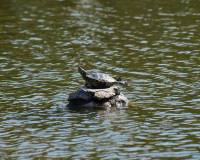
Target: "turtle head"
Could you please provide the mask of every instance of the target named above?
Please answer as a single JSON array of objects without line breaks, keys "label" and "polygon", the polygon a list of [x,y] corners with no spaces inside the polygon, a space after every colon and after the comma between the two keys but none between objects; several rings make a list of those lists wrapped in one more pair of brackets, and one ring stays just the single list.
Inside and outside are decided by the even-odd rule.
[{"label": "turtle head", "polygon": [[128,82],[124,80],[120,80],[122,81],[118,81],[118,84],[125,86],[128,86]]},{"label": "turtle head", "polygon": [[117,84],[118,84],[126,86],[128,86],[128,81],[124,80],[123,81],[121,77],[117,77],[115,78],[117,82]]},{"label": "turtle head", "polygon": [[118,95],[120,94],[120,90],[117,86],[117,88],[114,88],[115,94]]},{"label": "turtle head", "polygon": [[122,78],[120,77],[113,77],[117,80],[115,81],[122,81]]}]

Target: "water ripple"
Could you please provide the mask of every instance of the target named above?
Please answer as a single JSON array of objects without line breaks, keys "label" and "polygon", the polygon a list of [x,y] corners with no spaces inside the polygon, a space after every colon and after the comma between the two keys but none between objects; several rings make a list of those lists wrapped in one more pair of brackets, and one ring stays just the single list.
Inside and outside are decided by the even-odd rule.
[{"label": "water ripple", "polygon": [[[42,1],[27,2],[23,1],[9,2],[2,0],[0,4],[0,20],[1,24],[0,35],[0,82],[0,109],[0,159],[66,158],[71,159],[174,159],[199,159],[199,140],[200,136],[199,127],[199,89],[200,85],[199,80],[200,69],[199,64],[199,28],[199,9],[195,2],[189,1],[172,2],[168,1],[130,1],[126,2],[109,0],[107,1],[89,0],[67,1],[59,0],[48,2]],[[67,101],[67,95],[84,83],[77,72],[77,66],[79,62],[87,69],[97,69],[128,80],[130,85],[123,90],[131,102],[128,109],[109,111],[72,111],[65,109],[57,109],[58,105]]]}]

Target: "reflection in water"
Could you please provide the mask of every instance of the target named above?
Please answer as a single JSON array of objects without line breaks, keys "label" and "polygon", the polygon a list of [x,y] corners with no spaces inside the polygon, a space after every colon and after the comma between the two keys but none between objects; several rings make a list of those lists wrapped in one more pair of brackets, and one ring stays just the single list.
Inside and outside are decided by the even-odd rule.
[{"label": "reflection in water", "polygon": [[[74,1],[66,0],[48,1],[32,1],[28,2],[23,0],[10,1],[0,0],[0,7],[0,109],[0,158],[5,159],[26,159],[46,157],[50,158],[91,159],[118,159],[199,159],[200,119],[199,121],[200,81],[199,76],[200,72],[199,47],[199,4],[193,1],[153,1],[149,0],[139,1],[130,0],[120,1],[109,0],[103,1],[78,0]],[[94,68],[129,80],[130,84],[124,91],[131,102],[129,109],[109,111],[72,111],[65,109],[59,110],[55,108],[61,103],[65,103],[68,94],[76,89],[83,82],[76,70],[79,59],[79,54],[83,66],[88,69]]]}]

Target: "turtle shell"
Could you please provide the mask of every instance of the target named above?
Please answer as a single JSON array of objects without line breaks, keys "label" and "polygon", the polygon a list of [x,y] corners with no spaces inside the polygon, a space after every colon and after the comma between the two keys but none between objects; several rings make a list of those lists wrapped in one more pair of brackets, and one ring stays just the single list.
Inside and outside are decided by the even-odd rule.
[{"label": "turtle shell", "polygon": [[119,94],[120,94],[119,88],[116,86],[111,86],[113,87],[102,89],[89,89],[85,87],[83,87],[73,93],[70,94],[68,98],[68,101],[72,101],[79,100],[88,101],[95,100],[99,101],[108,99]]},{"label": "turtle shell", "polygon": [[90,93],[83,91],[85,90],[80,89],[74,92],[69,94],[68,99],[68,101],[72,101],[79,100],[88,101],[92,100],[92,96],[93,97]]},{"label": "turtle shell", "polygon": [[89,88],[107,88],[113,85],[117,82],[117,80],[110,76],[110,75],[98,72],[90,71],[85,71],[83,68],[79,67],[79,69],[78,69],[80,74],[81,74],[83,78],[86,82],[86,86]]}]

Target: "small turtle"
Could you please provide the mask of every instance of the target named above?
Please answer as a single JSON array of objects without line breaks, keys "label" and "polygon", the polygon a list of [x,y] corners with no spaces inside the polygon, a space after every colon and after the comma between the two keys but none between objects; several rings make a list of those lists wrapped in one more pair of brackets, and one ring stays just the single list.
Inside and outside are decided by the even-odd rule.
[{"label": "small turtle", "polygon": [[86,87],[89,88],[96,88],[94,89],[103,88],[107,88],[112,86],[116,84],[127,85],[127,82],[126,81],[122,81],[121,78],[116,79],[107,74],[91,71],[87,71],[82,68],[79,65],[78,70],[79,72],[83,78],[86,82]]}]

